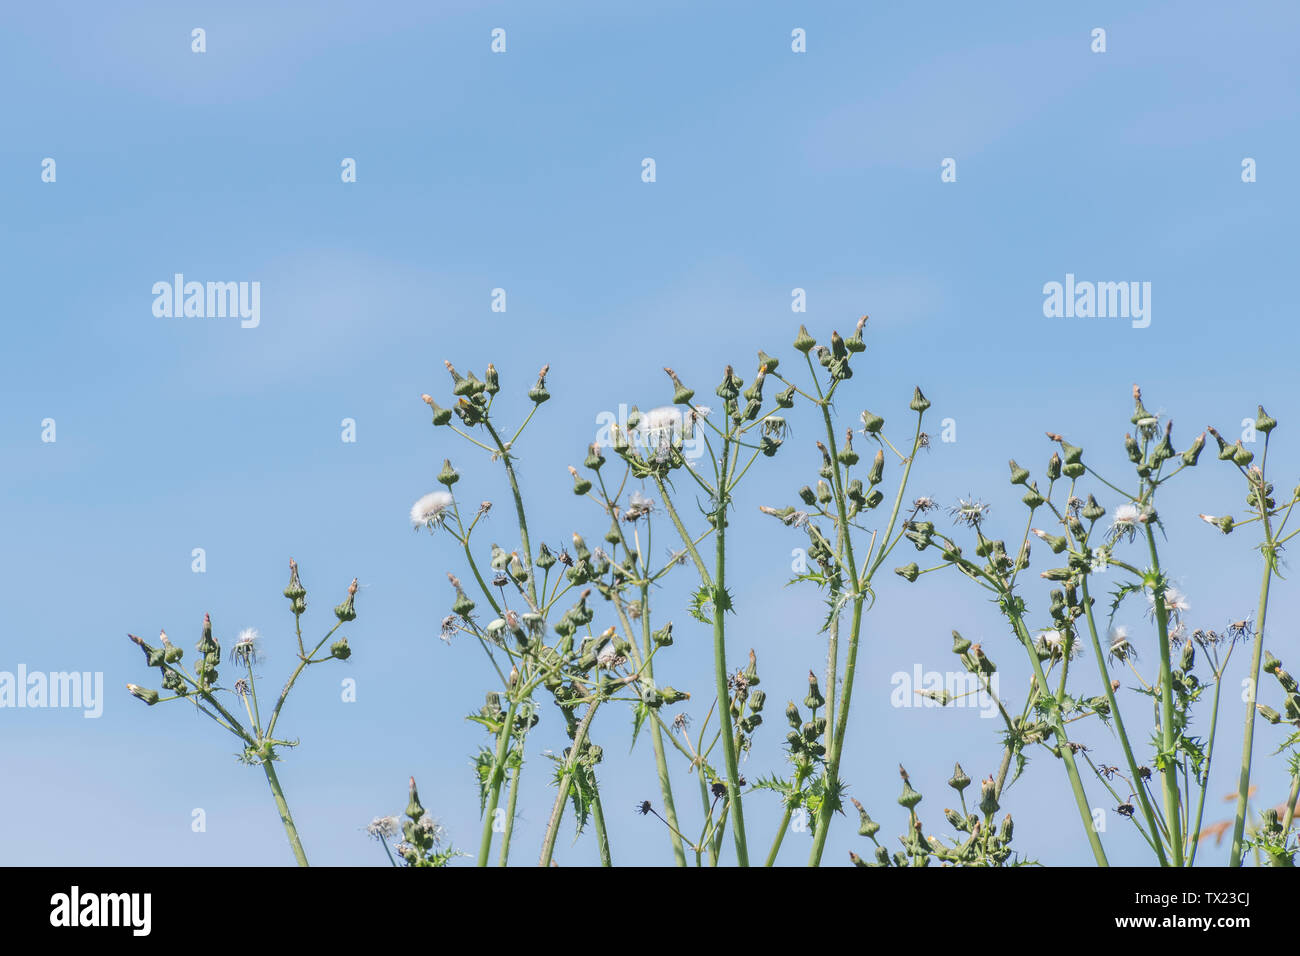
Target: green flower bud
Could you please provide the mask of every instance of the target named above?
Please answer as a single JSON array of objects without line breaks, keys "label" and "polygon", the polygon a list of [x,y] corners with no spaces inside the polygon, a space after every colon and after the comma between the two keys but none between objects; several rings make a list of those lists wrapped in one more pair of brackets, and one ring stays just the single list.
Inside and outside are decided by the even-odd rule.
[{"label": "green flower bud", "polygon": [[573,490],[575,495],[582,496],[587,494],[592,489],[592,484],[590,480],[580,476],[576,468],[569,466],[569,470],[574,481]]},{"label": "green flower bud", "polygon": [[1239,439],[1233,448],[1233,460],[1236,465],[1243,467],[1248,466],[1253,460],[1254,456],[1252,452],[1247,449],[1242,445]]},{"label": "green flower bud", "polygon": [[1267,415],[1261,404],[1258,408],[1258,416],[1255,425],[1256,431],[1267,434],[1275,428],[1277,424],[1276,420]]},{"label": "green flower bud", "polygon": [[584,467],[597,472],[605,462],[605,458],[603,454],[599,443],[593,443],[589,448],[589,452],[584,462]]},{"label": "green flower bud", "polygon": [[1205,433],[1203,432],[1196,438],[1191,446],[1182,455],[1182,459],[1185,465],[1190,466],[1196,466],[1200,454],[1205,445]]},{"label": "green flower bud", "polygon": [[1081,463],[1068,463],[1063,466],[1063,471],[1066,476],[1075,479],[1082,477],[1086,472],[1086,467]]},{"label": "green flower bud", "polygon": [[1269,723],[1275,725],[1281,722],[1281,715],[1274,709],[1265,705],[1256,705],[1261,716]]},{"label": "green flower bud", "polygon": [[1090,494],[1086,504],[1081,512],[1082,516],[1090,521],[1095,521],[1105,516],[1106,510],[1096,501],[1095,496]]},{"label": "green flower bud", "polygon": [[802,723],[802,719],[795,702],[789,701],[785,713],[786,718],[791,727],[798,730]]},{"label": "green flower bud", "polygon": [[460,375],[451,363],[445,360],[444,364],[453,380],[453,394],[459,397],[463,397],[472,393],[473,389],[472,383]]},{"label": "green flower bud", "polygon": [[915,412],[922,413],[930,407],[931,403],[924,396],[919,387],[914,387],[914,396],[909,406]]},{"label": "green flower bud", "polygon": [[867,495],[864,503],[865,507],[869,509],[877,507],[883,500],[883,493],[877,488]]},{"label": "green flower bud", "polygon": [[815,710],[823,706],[825,701],[820,691],[817,679],[814,673],[810,670],[808,680],[809,688],[808,693],[804,701],[805,706],[813,710]]},{"label": "green flower bud", "polygon": [[1033,484],[1022,498],[1022,502],[1028,506],[1031,510],[1035,509],[1044,504],[1046,500],[1037,490],[1036,484]]},{"label": "green flower bud", "polygon": [[1011,475],[1010,480],[1013,485],[1020,484],[1025,484],[1030,476],[1030,472],[1021,466],[1012,458],[1009,462]]},{"label": "green flower bud", "polygon": [[832,499],[832,494],[829,484],[824,480],[819,480],[817,488],[817,500],[822,504],[829,504]]},{"label": "green flower bud", "polygon": [[1124,440],[1126,452],[1131,462],[1139,464],[1142,460],[1142,454],[1141,449],[1138,443],[1131,434],[1126,434]]},{"label": "green flower bud", "polygon": [[810,506],[816,503],[816,495],[810,487],[806,485],[798,493],[800,498],[804,504]]},{"label": "green flower bud", "polygon": [[793,344],[795,349],[806,354],[816,345],[816,341],[808,332],[805,326],[801,325],[797,336]]},{"label": "green flower bud", "polygon": [[444,464],[440,472],[437,477],[437,481],[445,485],[449,489],[458,481],[460,476],[453,467],[449,459],[444,459]]},{"label": "green flower bud", "polygon": [[1054,452],[1048,464],[1046,472],[1049,480],[1055,480],[1060,478],[1062,471],[1062,462],[1059,453]]},{"label": "green flower bud", "polygon": [[495,395],[500,390],[498,373],[494,365],[489,363],[485,372],[485,389],[488,394]]},{"label": "green flower bud", "polygon": [[883,472],[884,460],[883,449],[879,449],[876,454],[871,467],[868,473],[868,482],[872,485],[879,484],[883,478]]},{"label": "green flower bud", "polygon": [[868,838],[874,838],[875,834],[879,831],[880,825],[872,820],[861,803],[856,799],[851,800],[859,813],[860,818],[859,835]]},{"label": "green flower bud", "polygon": [[443,408],[438,405],[429,394],[422,394],[422,400],[431,407],[432,413],[432,421],[435,426],[442,426],[447,424],[450,420],[452,416],[452,410],[448,408]]},{"label": "green flower bud", "polygon": [[837,452],[837,459],[843,464],[850,467],[857,464],[860,459],[858,454],[852,449],[852,431],[850,430],[846,436],[844,447]]},{"label": "green flower bud", "polygon": [[347,660],[351,655],[351,651],[346,638],[343,638],[331,644],[330,649],[332,657],[341,660]]},{"label": "green flower bud", "polygon": [[749,652],[748,665],[743,675],[749,687],[756,687],[760,682],[760,678],[757,670],[756,655],[752,648]]},{"label": "green flower bud", "polygon": [[894,572],[905,579],[910,582],[914,582],[919,575],[920,571],[919,566],[914,561],[910,564],[900,567],[894,569]]},{"label": "green flower bud", "polygon": [[879,432],[882,428],[885,421],[883,417],[864,410],[861,414],[861,420],[863,424],[863,429],[865,433],[874,434]]},{"label": "green flower bud", "polygon": [[862,336],[863,329],[869,317],[864,314],[859,320],[852,336],[845,341],[845,346],[848,352],[856,354],[865,351],[866,346]]},{"label": "green flower bud", "polygon": [[976,643],[971,646],[971,654],[975,661],[981,672],[987,675],[991,675],[995,673],[997,669],[995,664],[985,655],[980,644]]},{"label": "green flower bud", "polygon": [[992,816],[999,808],[996,793],[996,785],[994,780],[992,776],[981,782],[981,798],[979,804],[980,811],[987,817]]},{"label": "green flower bud", "polygon": [[666,704],[674,704],[683,700],[689,699],[690,694],[686,692],[677,690],[670,686],[666,685],[658,689]]},{"label": "green flower bud", "polygon": [[663,647],[672,645],[673,641],[673,626],[671,620],[662,628],[653,632],[652,637],[653,642],[658,646]]},{"label": "green flower bud", "polygon": [[1009,813],[1004,818],[998,837],[999,841],[1004,845],[1011,843],[1013,833],[1013,822]]},{"label": "green flower bud", "polygon": [[904,779],[904,788],[898,799],[898,803],[911,811],[922,799],[922,794],[912,788],[909,780]]},{"label": "green flower bud", "polygon": [[957,630],[952,630],[953,642],[953,653],[960,656],[967,653],[972,646],[972,642],[964,638]]},{"label": "green flower bud", "polygon": [[689,404],[694,394],[693,390],[686,387],[681,383],[676,373],[671,369],[665,367],[664,371],[668,374],[674,386],[675,391],[673,401],[674,404]]},{"label": "green flower bud", "polygon": [[299,579],[298,567],[295,561],[290,559],[290,568],[291,574],[289,584],[284,590],[283,595],[292,601],[297,601],[305,598],[306,592]]},{"label": "green flower bud", "polygon": [[775,401],[778,407],[787,409],[793,407],[796,389],[794,385],[791,385],[775,394]]},{"label": "green flower bud", "polygon": [[334,612],[340,622],[349,622],[355,620],[356,616],[354,605],[355,597],[358,587],[358,582],[355,577],[348,589],[347,596],[344,602],[334,608]]},{"label": "green flower bud", "polygon": [[131,695],[151,706],[157,703],[159,699],[159,693],[155,690],[142,687],[129,683],[126,686]]},{"label": "green flower bud", "polygon": [[960,831],[964,831],[967,825],[965,816],[950,808],[946,808],[943,812],[946,820],[953,828]]},{"label": "green flower bud", "polygon": [[947,784],[959,793],[963,792],[965,788],[969,786],[971,780],[961,767],[959,763],[955,764],[954,773]]},{"label": "green flower bud", "polygon": [[539,405],[549,399],[550,395],[546,388],[545,379],[549,369],[549,365],[545,365],[540,371],[535,386],[529,392],[529,397],[534,403]]}]

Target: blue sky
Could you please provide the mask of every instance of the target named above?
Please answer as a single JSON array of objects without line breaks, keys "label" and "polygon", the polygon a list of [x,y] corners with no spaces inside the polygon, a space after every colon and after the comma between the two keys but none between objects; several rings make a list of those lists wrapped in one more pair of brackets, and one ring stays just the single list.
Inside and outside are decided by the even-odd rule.
[{"label": "blue sky", "polygon": [[[1087,10],[1028,6],[662,3],[650,5],[478,3],[308,4],[43,4],[4,11],[0,239],[9,268],[0,426],[4,669],[103,671],[108,700],[98,721],[69,710],[0,710],[0,748],[11,784],[0,791],[0,858],[13,863],[291,863],[262,775],[234,762],[232,739],[181,706],[146,709],[121,689],[151,676],[123,635],[167,633],[191,649],[206,611],[227,643],[242,626],[263,632],[268,687],[292,668],[292,619],[281,596],[289,556],[299,560],[318,628],[355,575],[362,583],[348,664],[309,671],[281,725],[303,741],[279,769],[313,863],[382,863],[361,830],[372,816],[401,809],[408,774],[461,847],[476,843],[478,810],[467,760],[483,738],[462,716],[479,707],[491,676],[477,648],[437,640],[456,557],[448,539],[412,534],[405,514],[449,455],[461,469],[463,496],[509,501],[491,465],[430,423],[420,392],[448,393],[443,359],[480,371],[491,360],[520,413],[539,365],[550,362],[553,397],[517,451],[543,541],[604,532],[599,516],[572,497],[565,465],[579,463],[600,411],[669,401],[664,364],[707,394],[729,361],[747,373],[758,348],[786,356],[799,321],[823,339],[867,312],[872,318],[844,414],[869,407],[900,423],[919,384],[958,437],[921,455],[913,489],[945,501],[978,494],[1009,539],[1024,520],[1005,475],[1008,456],[1040,470],[1051,450],[1043,431],[1062,431],[1119,474],[1135,380],[1185,443],[1207,423],[1229,432],[1262,401],[1278,420],[1275,482],[1289,488],[1297,470],[1294,306],[1297,116],[1296,8],[1285,4],[1091,4]],[[954,760],[975,776],[997,767],[997,726],[968,710],[891,708],[890,674],[948,667],[951,628],[986,642],[1009,687],[1024,687],[1024,665],[980,591],[938,577],[884,582],[865,637],[844,776],[889,834],[901,829],[896,765],[906,764],[936,830]],[[795,539],[753,507],[786,501],[815,474],[814,422],[795,412],[792,440],[743,487],[735,529],[733,657],[755,646],[772,705],[802,695],[806,669],[822,665],[818,594],[784,586]],[[1217,627],[1253,612],[1258,564],[1246,532],[1221,540],[1195,514],[1243,510],[1229,469],[1209,458],[1166,499],[1167,558],[1200,627]],[[631,807],[657,795],[647,741],[625,756],[629,718],[612,711],[597,727],[615,862],[671,862],[663,832]],[[1006,797],[1022,851],[1051,863],[1088,860],[1061,770],[1042,754]],[[197,280],[261,282],[261,324],[154,317],[150,287],[178,272]],[[1044,318],[1042,286],[1065,278],[1152,283],[1152,322]],[[708,638],[699,627],[681,636],[659,674],[708,708]],[[551,803],[548,765],[536,756],[525,773],[516,861],[533,860]],[[1242,703],[1229,699],[1207,821],[1234,784]],[[751,779],[782,767],[778,708],[744,768]],[[757,795],[746,804],[754,844],[770,839],[776,802]],[[1136,835],[1116,828],[1105,839],[1114,862],[1144,861]],[[594,840],[564,834],[560,862],[594,862]],[[832,835],[828,861],[866,848],[847,822]],[[1298,604],[1289,580],[1275,594],[1274,621],[1290,621]],[[546,708],[536,747],[562,746],[561,722]],[[1284,785],[1281,760],[1262,760],[1258,781],[1272,792]],[[493,513],[490,539],[513,538],[505,507]],[[1108,734],[1093,729],[1088,742],[1117,764]],[[807,844],[792,835],[781,862],[802,862]],[[1297,656],[1293,633],[1276,630],[1276,653]],[[339,702],[342,677],[356,678],[358,701]],[[356,159],[358,182],[340,183],[342,158]],[[507,30],[507,53],[489,52],[494,27]],[[1107,52],[1090,52],[1092,28],[1107,29]],[[206,29],[207,53],[190,52],[192,28]],[[807,290],[807,314],[790,312],[794,287]],[[1244,157],[1257,160],[1258,182],[1241,182]],[[790,51],[793,28],[807,31],[807,53]],[[190,832],[192,809],[206,810],[207,832]],[[641,182],[642,158],[656,160],[657,182]],[[342,419],[356,420],[357,442],[340,441]],[[190,571],[195,547],[206,549],[207,573]],[[43,158],[57,161],[57,182],[41,182]],[[685,807],[694,782],[682,771],[675,780]],[[509,295],[505,314],[489,310],[496,287]],[[939,181],[946,157],[956,159],[957,182]],[[42,420],[56,420],[57,442],[41,442]],[[1281,738],[1263,727],[1256,755]]]}]

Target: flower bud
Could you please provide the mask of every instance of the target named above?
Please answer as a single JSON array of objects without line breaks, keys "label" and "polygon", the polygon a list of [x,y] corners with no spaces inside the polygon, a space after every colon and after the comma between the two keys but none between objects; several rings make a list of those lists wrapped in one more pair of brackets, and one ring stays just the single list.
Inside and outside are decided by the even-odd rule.
[{"label": "flower bud", "polygon": [[846,435],[844,447],[837,452],[837,459],[843,464],[850,467],[857,464],[859,460],[859,455],[852,449],[852,432],[850,429]]},{"label": "flower bud", "polygon": [[358,587],[358,582],[355,577],[348,589],[347,596],[343,603],[335,607],[334,612],[340,622],[349,622],[355,620],[356,616],[354,605],[355,597]]},{"label": "flower bud", "polygon": [[866,346],[862,336],[862,332],[869,317],[864,314],[859,320],[852,336],[845,340],[844,344],[849,353],[859,353],[865,351]]},{"label": "flower bud", "polygon": [[1044,504],[1046,500],[1039,492],[1035,482],[1021,499],[1032,511]]},{"label": "flower bud", "polygon": [[1055,480],[1060,478],[1062,471],[1062,462],[1059,453],[1054,452],[1049,461],[1046,472],[1049,480]]},{"label": "flower bud", "polygon": [[819,480],[817,488],[817,500],[822,504],[829,504],[832,499],[832,493],[829,484],[824,480]]},{"label": "flower bud", "polygon": [[1009,462],[1011,475],[1010,480],[1013,485],[1020,484],[1025,484],[1030,476],[1030,472],[1021,466],[1012,458]]},{"label": "flower bud", "polygon": [[1235,464],[1241,467],[1247,466],[1252,462],[1254,457],[1253,453],[1244,447],[1239,439],[1233,447],[1233,454],[1232,458]]},{"label": "flower bud", "polygon": [[694,394],[693,390],[686,387],[681,383],[677,375],[672,369],[665,367],[664,371],[668,374],[674,386],[675,391],[673,401],[674,404],[689,404]]},{"label": "flower bud", "polygon": [[963,790],[970,785],[971,781],[958,762],[955,766],[953,775],[947,784],[960,794]]},{"label": "flower bud", "polygon": [[284,596],[292,601],[296,602],[305,598],[306,592],[299,579],[298,566],[294,560],[290,558],[290,567],[291,575],[289,583],[283,592]]},{"label": "flower bud", "polygon": [[797,336],[793,344],[795,349],[806,354],[816,345],[816,341],[808,332],[805,326],[801,325]]},{"label": "flower bud", "polygon": [[872,485],[879,484],[883,478],[883,472],[884,460],[883,449],[879,449],[876,454],[871,467],[868,473],[868,482]]},{"label": "flower bud", "polygon": [[1267,435],[1270,432],[1275,428],[1277,424],[1276,420],[1267,415],[1261,404],[1258,408],[1258,416],[1255,425],[1256,430]]},{"label": "flower bud", "polygon": [[895,568],[893,572],[910,582],[914,582],[919,575],[920,571],[919,567],[915,561],[905,566]]},{"label": "flower bud", "polygon": [[444,464],[436,480],[446,486],[450,489],[459,479],[459,475],[453,467],[449,459],[444,459]]},{"label": "flower bud", "polygon": [[912,787],[909,780],[904,778],[904,788],[898,799],[898,803],[911,811],[923,799],[921,794]]},{"label": "flower bud", "polygon": [[823,706],[825,701],[820,691],[817,679],[814,673],[810,670],[808,680],[809,688],[808,693],[804,701],[805,706],[813,710],[815,710]]},{"label": "flower bud", "polygon": [[1131,462],[1135,463],[1140,463],[1142,459],[1142,454],[1141,449],[1138,443],[1131,434],[1126,434],[1124,440],[1125,447],[1127,455]]},{"label": "flower bud", "polygon": [[1195,439],[1193,443],[1182,455],[1182,459],[1185,465],[1190,466],[1196,466],[1200,454],[1205,444],[1205,433],[1203,432]]},{"label": "flower bud", "polygon": [[795,702],[789,701],[785,713],[786,718],[791,727],[798,730],[802,723],[802,719]]},{"label": "flower bud", "polygon": [[996,665],[985,655],[980,644],[976,643],[971,646],[971,653],[977,664],[981,672],[987,675],[993,675],[996,671]]},{"label": "flower bud", "polygon": [[964,638],[957,630],[952,630],[953,642],[953,653],[960,656],[967,653],[973,645],[971,641]]},{"label": "flower bud", "polygon": [[500,390],[498,373],[494,365],[489,363],[485,372],[485,389],[488,394],[495,395]]},{"label": "flower bud", "polygon": [[995,779],[991,776],[981,782],[981,798],[979,804],[980,811],[987,817],[992,816],[999,808],[996,793]]},{"label": "flower bud", "polygon": [[332,657],[341,660],[347,660],[351,655],[351,651],[346,638],[342,638],[330,645],[330,650]]},{"label": "flower bud", "polygon": [[440,407],[431,396],[425,393],[421,397],[431,407],[432,413],[432,421],[435,426],[442,426],[448,424],[452,416],[452,409]]},{"label": "flower bud", "polygon": [[864,433],[876,434],[882,429],[885,420],[880,416],[865,410],[861,413],[861,419]]},{"label": "flower bud", "polygon": [[813,505],[817,500],[816,495],[810,487],[806,485],[798,493],[800,498],[805,505]]},{"label": "flower bud", "polygon": [[671,620],[662,628],[653,632],[652,639],[656,646],[662,647],[672,645],[673,641],[673,636],[672,632],[673,626]]},{"label": "flower bud", "polygon": [[1090,494],[1086,504],[1081,513],[1082,516],[1090,521],[1095,521],[1106,515],[1106,510],[1096,500],[1094,495]]},{"label": "flower bud", "polygon": [[922,413],[929,408],[931,404],[918,387],[914,387],[914,396],[909,406],[915,412]]},{"label": "flower bud", "polygon": [[582,496],[587,494],[592,489],[592,484],[590,480],[580,476],[576,468],[569,466],[569,470],[574,482],[573,489],[575,495]]},{"label": "flower bud", "polygon": [[1265,705],[1256,705],[1261,716],[1269,723],[1275,725],[1281,722],[1281,715],[1274,709]]},{"label": "flower bud", "polygon": [[743,675],[749,687],[757,686],[760,682],[760,678],[757,669],[755,650],[751,649],[749,653],[748,665]]},{"label": "flower bud", "polygon": [[159,699],[159,693],[155,690],[142,687],[129,683],[126,686],[131,695],[151,706],[157,703]]},{"label": "flower bud", "polygon": [[546,388],[545,379],[549,369],[549,365],[545,365],[540,371],[535,386],[529,392],[529,397],[534,403],[539,405],[549,399],[550,395]]},{"label": "flower bud", "polygon": [[872,820],[861,803],[854,797],[852,801],[859,814],[860,818],[859,835],[864,837],[871,838],[879,831],[880,825]]}]

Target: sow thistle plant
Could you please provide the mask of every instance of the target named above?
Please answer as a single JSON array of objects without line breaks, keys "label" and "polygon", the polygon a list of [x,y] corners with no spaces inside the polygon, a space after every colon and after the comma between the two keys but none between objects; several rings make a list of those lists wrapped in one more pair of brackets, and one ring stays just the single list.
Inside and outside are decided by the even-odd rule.
[{"label": "sow thistle plant", "polygon": [[[1043,747],[1062,761],[1089,844],[1099,865],[1108,862],[1092,813],[1081,764],[1116,803],[1115,811],[1130,820],[1161,865],[1191,866],[1195,861],[1216,737],[1222,680],[1234,647],[1250,630],[1246,621],[1218,631],[1189,628],[1189,603],[1162,565],[1156,532],[1163,529],[1156,493],[1176,475],[1195,466],[1206,443],[1203,433],[1180,453],[1173,444],[1171,424],[1148,412],[1135,385],[1133,432],[1124,436],[1124,451],[1135,472],[1130,484],[1109,481],[1085,462],[1083,449],[1054,432],[1047,437],[1059,446],[1045,467],[1045,488],[1014,460],[1010,461],[1011,483],[1022,486],[1028,519],[1012,558],[1004,540],[985,535],[987,507],[964,500],[952,512],[956,524],[974,534],[973,557],[931,521],[909,520],[906,533],[919,551],[938,551],[940,564],[923,570],[915,563],[895,569],[905,579],[951,567],[989,591],[1034,671],[1024,708],[1015,716],[998,700],[1006,729],[1004,758],[1014,758],[1019,776],[1031,746]],[[1056,587],[1049,592],[1048,623],[1035,633],[1019,577],[1029,566],[1033,538],[1065,564],[1039,573]],[[1251,497],[1266,528],[1265,554],[1274,556],[1283,540],[1269,529],[1278,510],[1263,476],[1247,470],[1253,456],[1240,444],[1229,446],[1211,429],[1221,447],[1220,457],[1236,462],[1251,483]],[[1138,640],[1113,622],[1126,600],[1143,594],[1156,649],[1155,673],[1145,677],[1139,668]],[[1153,729],[1146,745],[1128,732],[1117,696],[1122,684],[1116,674],[1127,669],[1137,681],[1134,691],[1149,706]],[[1110,727],[1123,757],[1112,766],[1080,740],[1097,721]],[[954,650],[968,668],[989,676],[997,669],[981,646],[970,644],[954,632]],[[1094,659],[1102,694],[1079,692],[1076,659],[1086,652]],[[1093,594],[1102,573],[1119,584],[1112,592],[1107,619],[1102,623]],[[1257,669],[1266,607],[1268,575],[1276,569],[1269,558],[1255,632]],[[1208,703],[1208,739],[1193,734],[1193,716]],[[1247,717],[1242,787],[1248,784],[1252,712]],[[1226,533],[1233,529],[1233,519],[1210,519]],[[1236,821],[1239,835],[1244,817],[1244,795]],[[1265,434],[1273,427],[1260,410]]]},{"label": "sow thistle plant", "polygon": [[290,559],[290,580],[284,591],[295,620],[298,663],[276,697],[259,699],[256,671],[261,663],[261,637],[252,629],[241,631],[230,650],[229,661],[238,676],[230,686],[219,683],[223,647],[214,634],[210,616],[205,614],[195,662],[192,671],[184,665],[184,649],[170,642],[165,632],[160,632],[158,648],[133,635],[127,635],[143,651],[148,667],[158,667],[162,691],[128,683],[130,694],[151,706],[178,701],[187,702],[237,738],[241,744],[240,762],[262,767],[298,865],[307,866],[307,859],[273,763],[279,760],[278,747],[295,748],[299,741],[275,736],[283,707],[299,678],[308,667],[333,660],[346,661],[352,653],[346,637],[333,638],[342,626],[356,619],[355,600],[358,584],[354,578],[343,602],[333,609],[338,622],[308,651],[302,635],[302,616],[306,610],[306,591],[301,582],[297,564]]}]

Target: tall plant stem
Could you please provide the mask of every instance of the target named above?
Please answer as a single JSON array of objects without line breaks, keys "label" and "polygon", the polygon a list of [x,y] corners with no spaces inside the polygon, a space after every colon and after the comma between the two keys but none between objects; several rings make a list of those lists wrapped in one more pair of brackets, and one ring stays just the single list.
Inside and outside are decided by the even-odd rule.
[{"label": "tall plant stem", "polygon": [[[735,808],[731,816],[739,866],[749,866],[740,795],[738,765],[730,714],[725,642],[725,625],[719,599],[725,588],[725,514],[728,498],[725,486],[718,489],[717,511],[715,517],[715,552],[714,573],[710,573],[672,503],[663,480],[655,475],[656,485],[665,504],[665,508],[698,570],[703,586],[714,594],[713,622],[715,679],[720,730],[728,779],[729,804]],[[724,441],[721,474],[726,476],[730,439]]]},{"label": "tall plant stem", "polygon": [[498,736],[490,778],[488,782],[488,798],[485,804],[484,819],[477,862],[478,867],[487,867],[494,833],[495,814],[499,801],[500,788],[505,775],[504,770],[506,755],[510,740],[518,702],[512,695],[506,716]]},{"label": "tall plant stem", "polygon": [[[923,413],[918,413],[916,430],[911,453],[906,461],[889,521],[879,550],[871,564],[861,579],[854,559],[843,492],[836,494],[840,523],[845,529],[845,550],[853,586],[853,614],[846,656],[843,687],[840,696],[834,736],[827,756],[826,771],[827,793],[838,787],[841,762],[854,684],[866,588],[875,572],[888,553],[888,543],[899,514],[920,439]],[[819,808],[809,866],[819,866],[822,857],[834,809],[832,800],[823,800]],[[828,448],[833,462],[836,481],[840,483],[838,460],[829,409],[823,405],[823,414],[827,429]]]},{"label": "tall plant stem", "polygon": [[1250,669],[1248,707],[1244,725],[1244,737],[1231,852],[1229,866],[1236,867],[1241,865],[1242,860],[1244,831],[1248,803],[1252,761],[1254,722],[1256,708],[1257,688],[1263,656],[1265,623],[1273,565],[1271,557],[1266,554],[1265,570],[1262,581],[1256,619],[1258,624],[1254,638]]},{"label": "tall plant stem", "polygon": [[[1075,798],[1077,808],[1096,861],[1101,867],[1109,865],[1098,834],[1094,825],[1091,812],[1060,712],[1057,700],[1050,716],[1055,729],[1057,742]],[[1050,696],[1049,686],[1026,626],[1019,617],[1012,615],[1010,619],[1018,637],[1025,649],[1032,665],[1040,692],[1044,696]]]},{"label": "tall plant stem", "polygon": [[[575,732],[570,749],[570,756],[562,770],[557,796],[552,809],[544,839],[539,865],[543,867],[550,866],[558,833],[559,825],[570,790],[572,774],[580,757],[582,746],[586,739],[590,725],[599,706],[599,700],[594,700],[589,705]],[[607,857],[608,849],[607,844],[603,852]]]},{"label": "tall plant stem", "polygon": [[[732,725],[726,654],[724,608],[726,556],[725,544],[726,512],[730,497],[723,483],[719,488],[717,508],[714,518],[716,528],[713,615],[714,665],[720,730],[723,744],[733,833],[738,865],[745,867],[749,866],[737,754]],[[720,472],[724,481],[727,474],[731,442],[728,438],[723,444]]]},{"label": "tall plant stem", "polygon": [[[1169,836],[1173,867],[1183,866],[1183,825],[1181,817],[1173,720],[1173,694],[1170,643],[1167,611],[1162,590],[1153,594],[1160,655],[1161,758],[1162,786],[1164,797],[1166,824]],[[1153,568],[1159,574],[1160,568],[1153,530],[1148,522],[1146,532]]]},{"label": "tall plant stem", "polygon": [[512,770],[501,851],[499,861],[499,866],[503,867],[507,866],[517,802],[522,764],[522,751],[519,755],[519,761]]},{"label": "tall plant stem", "polygon": [[277,776],[270,759],[263,759],[261,764],[269,784],[284,827],[298,865],[305,868],[309,865],[287,803]]},{"label": "tall plant stem", "polygon": [[[1139,770],[1112,686],[1093,613],[1086,575],[1083,580],[1081,592],[1092,647],[1098,666],[1110,712],[1113,716],[1116,729],[1132,779],[1140,780]],[[1168,862],[1156,822],[1155,815],[1144,788],[1138,787],[1138,794],[1141,807],[1151,833],[1160,865],[1167,866]]]}]

